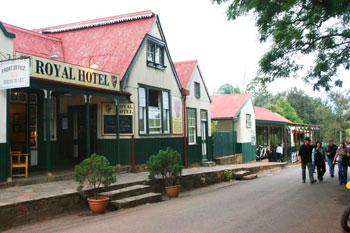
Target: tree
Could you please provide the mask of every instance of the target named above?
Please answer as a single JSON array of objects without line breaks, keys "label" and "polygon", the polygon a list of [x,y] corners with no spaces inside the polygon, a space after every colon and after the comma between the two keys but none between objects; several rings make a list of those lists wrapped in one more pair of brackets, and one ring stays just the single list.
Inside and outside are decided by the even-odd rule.
[{"label": "tree", "polygon": [[311,82],[316,90],[323,88],[328,91],[331,87],[333,82],[335,86],[342,86],[342,81],[336,77],[339,67],[350,68],[350,0],[272,0],[268,1],[264,0],[211,0],[219,4],[230,2],[226,12],[229,20],[234,20],[238,17],[253,12],[255,16],[260,35],[260,42],[272,41],[272,45],[267,53],[264,54],[259,63],[261,72],[266,75],[265,79],[268,81],[273,81],[278,78],[285,77],[289,77],[304,68],[298,58],[304,55],[310,55],[314,59],[303,78],[305,82]]},{"label": "tree", "polygon": [[269,103],[272,98],[272,94],[267,90],[267,86],[266,83],[263,78],[259,77],[255,77],[247,86],[247,93],[248,91],[251,95],[253,99],[254,106],[262,107],[268,103]]},{"label": "tree", "polygon": [[277,113],[285,117],[289,120],[295,123],[303,123],[303,122],[299,117],[294,108],[282,97],[280,97],[277,101],[277,103],[275,104],[270,104],[266,106],[266,107],[272,111]]},{"label": "tree", "polygon": [[234,86],[228,83],[225,84],[220,86],[218,92],[218,93],[223,94],[231,94],[235,93],[237,94],[241,93],[240,88],[238,86],[234,87],[232,87]]}]

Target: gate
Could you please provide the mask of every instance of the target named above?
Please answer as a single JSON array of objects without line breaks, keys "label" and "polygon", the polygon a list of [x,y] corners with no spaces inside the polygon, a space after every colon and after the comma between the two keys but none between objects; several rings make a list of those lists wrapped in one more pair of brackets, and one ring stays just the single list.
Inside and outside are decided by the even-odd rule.
[{"label": "gate", "polygon": [[228,155],[232,155],[234,150],[233,145],[234,141],[233,132],[218,131],[213,133],[213,152],[214,158],[220,157]]}]

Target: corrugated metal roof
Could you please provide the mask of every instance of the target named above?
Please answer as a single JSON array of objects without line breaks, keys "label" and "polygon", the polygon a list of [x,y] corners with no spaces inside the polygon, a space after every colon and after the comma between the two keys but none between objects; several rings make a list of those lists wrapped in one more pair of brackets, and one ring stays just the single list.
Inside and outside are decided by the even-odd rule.
[{"label": "corrugated metal roof", "polygon": [[255,118],[256,120],[265,121],[282,122],[288,123],[292,123],[292,122],[279,114],[271,111],[267,109],[259,107],[255,107]]},{"label": "corrugated metal roof", "polygon": [[246,93],[248,94],[233,94],[217,95],[211,96],[212,100],[211,107],[211,118],[214,119],[226,119],[235,117],[236,115],[240,110],[248,99],[250,95],[250,94]]},{"label": "corrugated metal roof", "polygon": [[187,88],[189,80],[190,80],[196,66],[197,62],[197,60],[192,60],[188,61],[174,62],[174,65],[179,78],[181,83],[182,88]]}]

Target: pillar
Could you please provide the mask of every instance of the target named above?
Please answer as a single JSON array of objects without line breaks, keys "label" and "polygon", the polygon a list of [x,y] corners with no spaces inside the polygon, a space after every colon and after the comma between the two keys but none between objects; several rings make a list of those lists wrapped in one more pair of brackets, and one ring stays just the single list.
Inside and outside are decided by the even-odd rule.
[{"label": "pillar", "polygon": [[6,176],[8,177],[8,181],[11,181],[12,178],[10,176],[10,142],[10,120],[9,122],[10,114],[10,95],[11,91],[12,90],[8,89],[6,91],[6,136],[7,150],[6,161],[5,159],[6,165]]},{"label": "pillar", "polygon": [[86,95],[85,98],[86,116],[86,157],[90,157],[91,152],[90,151],[91,146],[90,145],[90,95]]},{"label": "pillar", "polygon": [[119,127],[119,98],[117,98],[115,99],[116,109],[116,135],[117,151],[117,157],[116,164],[119,164],[120,166],[120,144]]},{"label": "pillar", "polygon": [[46,104],[46,119],[45,123],[46,129],[46,171],[48,176],[51,176],[51,151],[50,126],[50,106],[51,90],[47,89],[48,90],[44,90],[45,94]]}]

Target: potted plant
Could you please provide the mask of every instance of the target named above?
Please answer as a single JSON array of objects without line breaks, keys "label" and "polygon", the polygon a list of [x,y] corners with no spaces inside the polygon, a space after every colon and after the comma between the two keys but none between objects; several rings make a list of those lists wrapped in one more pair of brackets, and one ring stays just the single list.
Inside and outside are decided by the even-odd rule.
[{"label": "potted plant", "polygon": [[177,197],[181,186],[177,184],[179,184],[179,179],[181,176],[183,167],[184,166],[180,165],[181,155],[177,151],[173,150],[168,147],[166,150],[159,150],[158,155],[152,155],[149,159],[147,163],[147,170],[150,172],[149,177],[152,179],[157,178],[161,178],[164,186],[165,186],[165,190],[169,198],[170,197]]},{"label": "potted plant", "polygon": [[112,183],[116,182],[116,178],[117,177],[113,176],[114,170],[110,165],[109,161],[103,156],[94,153],[90,157],[83,160],[80,164],[75,166],[74,173],[74,177],[77,182],[79,182],[79,185],[77,189],[79,193],[85,196],[85,191],[89,191],[92,193],[92,197],[87,198],[89,205],[91,211],[95,213],[103,213],[106,209],[109,202],[109,197],[101,196],[98,195],[100,191],[104,188],[105,189]]}]

